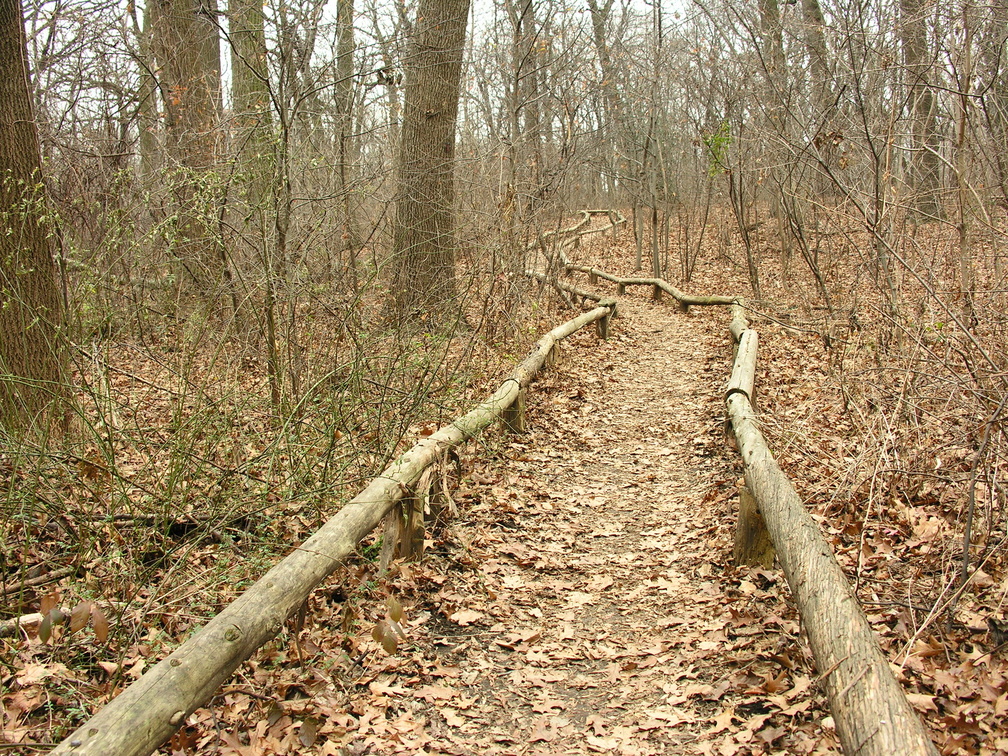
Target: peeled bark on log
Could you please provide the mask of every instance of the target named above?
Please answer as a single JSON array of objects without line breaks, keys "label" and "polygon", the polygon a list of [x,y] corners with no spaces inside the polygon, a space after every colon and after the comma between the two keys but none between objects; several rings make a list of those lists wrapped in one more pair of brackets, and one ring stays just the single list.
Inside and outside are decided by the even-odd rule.
[{"label": "peeled bark on log", "polygon": [[[816,664],[821,674],[840,741],[845,753],[863,756],[896,756],[938,753],[891,671],[873,631],[832,552],[793,487],[775,461],[761,433],[749,397],[740,389],[727,395],[728,414],[745,468],[747,484],[755,497],[797,605]],[[739,349],[737,360],[755,360],[755,351]]]},{"label": "peeled bark on log", "polygon": [[280,631],[285,621],[303,604],[315,587],[355,550],[357,543],[377,526],[398,501],[409,495],[425,469],[444,455],[446,451],[478,433],[500,417],[541,368],[556,343],[582,327],[610,314],[609,307],[598,307],[553,329],[488,399],[467,414],[422,440],[392,463],[306,541],[209,622],[190,639],[146,673],[58,745],[51,753],[80,756],[146,756],[167,740],[191,712],[210,699],[241,662]]},{"label": "peeled bark on log", "polygon": [[755,376],[756,356],[758,345],[758,335],[756,331],[747,328],[742,334],[738,343],[733,369],[725,394],[726,399],[736,392],[743,393],[755,407]]}]

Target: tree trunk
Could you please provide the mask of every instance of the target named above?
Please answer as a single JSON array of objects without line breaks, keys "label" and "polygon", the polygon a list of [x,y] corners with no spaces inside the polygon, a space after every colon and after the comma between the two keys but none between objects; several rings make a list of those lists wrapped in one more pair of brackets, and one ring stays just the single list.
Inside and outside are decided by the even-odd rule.
[{"label": "tree trunk", "polygon": [[960,290],[963,299],[964,319],[975,326],[977,317],[974,307],[974,265],[969,221],[972,199],[967,173],[969,160],[967,136],[969,130],[970,94],[973,82],[973,57],[972,48],[974,32],[973,4],[967,0],[962,6],[963,39],[957,67],[958,101],[956,149],[956,172],[959,250]]},{"label": "tree trunk", "polygon": [[140,58],[140,85],[137,93],[139,104],[139,132],[140,171],[142,180],[149,186],[161,164],[160,148],[158,134],[158,115],[157,82],[154,74],[155,66],[154,56],[151,51],[151,6],[149,2],[143,9],[142,28],[134,15],[135,32],[138,40],[138,50]]},{"label": "tree trunk", "polygon": [[356,264],[356,254],[361,244],[355,222],[355,207],[351,195],[356,157],[356,140],[353,133],[354,79],[354,0],[337,0],[337,48],[335,93],[337,128],[337,164],[341,211],[341,255],[353,289],[357,292],[358,282]]},{"label": "tree trunk", "polygon": [[[263,257],[272,243],[273,235],[271,186],[274,179],[275,154],[277,146],[274,138],[272,108],[264,20],[261,4],[253,0],[230,0],[228,5],[232,83],[232,122],[233,158],[236,162],[234,185],[238,195],[230,205],[230,210],[239,216],[233,224],[241,236],[241,245],[232,245],[231,258],[233,267],[237,251],[244,247],[252,251],[255,257]],[[222,259],[222,272],[231,294],[232,306],[237,317],[241,308],[241,302],[230,270]]]},{"label": "tree trunk", "polygon": [[456,117],[458,109],[462,59],[470,0],[421,0],[408,57],[402,130],[399,157],[399,180],[393,248],[392,314],[398,318],[448,312],[456,304],[453,171],[454,165]]},{"label": "tree trunk", "polygon": [[777,135],[779,139],[766,141],[765,162],[770,179],[765,183],[770,193],[770,209],[776,224],[780,249],[782,283],[787,284],[787,275],[791,252],[791,236],[786,232],[783,214],[783,193],[786,187],[781,166],[783,162],[779,142],[790,143],[790,120],[792,115],[787,108],[789,78],[783,47],[783,33],[779,8],[777,0],[759,0],[762,55],[764,75],[767,128],[768,132]]},{"label": "tree trunk", "polygon": [[153,41],[161,75],[161,92],[167,118],[168,153],[178,170],[173,189],[178,208],[176,257],[200,293],[211,293],[221,277],[222,269],[219,245],[213,242],[210,225],[212,216],[207,212],[205,177],[216,161],[219,117],[221,108],[219,39],[216,0],[209,0],[207,5],[194,4],[189,0],[152,0]]},{"label": "tree trunk", "polygon": [[930,77],[931,62],[928,55],[927,32],[925,13],[929,5],[925,0],[900,0],[900,32],[911,100],[910,104],[912,127],[911,141],[910,184],[915,193],[913,206],[920,215],[930,218],[942,218],[940,145],[937,122],[937,101],[931,88]]},{"label": "tree trunk", "polygon": [[600,87],[603,93],[604,118],[600,119],[600,130],[604,144],[600,147],[608,168],[605,172],[607,192],[612,190],[614,178],[619,177],[621,186],[630,171],[626,164],[629,153],[627,146],[627,131],[624,127],[625,108],[617,80],[616,72],[606,35],[606,28],[609,22],[614,0],[605,0],[601,6],[594,0],[588,0],[588,6],[591,17],[593,40],[599,61],[601,76]]},{"label": "tree trunk", "polygon": [[253,0],[229,0],[229,17],[231,52],[232,90],[232,108],[235,127],[234,132],[241,171],[252,174],[249,178],[251,195],[253,184],[260,186],[253,191],[261,194],[261,185],[270,178],[269,171],[273,124],[264,19],[261,4]]},{"label": "tree trunk", "polygon": [[[832,92],[828,54],[825,36],[825,22],[819,0],[802,0],[801,4],[803,17],[805,46],[809,61],[809,81],[811,108],[809,131],[813,136],[813,143],[819,151],[819,158],[829,165],[830,157],[833,151],[834,115],[835,107],[831,104]],[[833,190],[832,181],[822,171],[816,171],[812,180],[812,191],[817,194],[831,194]]]},{"label": "tree trunk", "polygon": [[0,0],[0,185],[0,426],[8,430],[32,426],[52,403],[64,396],[64,351],[61,346],[62,309],[50,239],[53,231],[49,223],[45,190],[42,182],[39,140],[32,104],[22,10],[18,0]]},{"label": "tree trunk", "polygon": [[827,111],[831,94],[828,55],[825,37],[825,22],[819,0],[802,0],[801,4],[804,24],[806,50],[810,61],[810,84],[814,123],[816,127],[813,132],[825,129],[828,122]]}]

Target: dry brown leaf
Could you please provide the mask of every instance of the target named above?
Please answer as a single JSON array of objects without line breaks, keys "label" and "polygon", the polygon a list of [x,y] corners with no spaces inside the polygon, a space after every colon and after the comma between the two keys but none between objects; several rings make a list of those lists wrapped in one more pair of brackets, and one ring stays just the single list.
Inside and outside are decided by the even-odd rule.
[{"label": "dry brown leaf", "polygon": [[97,604],[92,604],[91,609],[91,619],[96,639],[101,643],[105,643],[108,638],[110,626],[107,617]]},{"label": "dry brown leaf", "polygon": [[452,613],[449,617],[450,620],[461,626],[466,626],[474,623],[482,619],[485,615],[481,612],[468,609],[462,609]]},{"label": "dry brown leaf", "polygon": [[318,735],[318,720],[313,717],[306,717],[301,724],[298,733],[298,741],[306,748],[311,748],[314,744]]},{"label": "dry brown leaf", "polygon": [[91,610],[91,603],[86,600],[81,600],[74,608],[71,612],[68,625],[70,633],[75,633],[81,630],[87,625]]}]

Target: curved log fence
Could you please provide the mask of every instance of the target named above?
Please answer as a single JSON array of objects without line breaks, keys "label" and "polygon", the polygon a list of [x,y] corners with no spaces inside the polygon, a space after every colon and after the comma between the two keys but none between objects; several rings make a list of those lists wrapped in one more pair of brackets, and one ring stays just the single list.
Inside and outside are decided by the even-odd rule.
[{"label": "curved log fence", "polygon": [[[535,348],[493,394],[467,414],[420,441],[393,462],[362,491],[295,550],[171,654],[148,671],[56,747],[53,754],[146,756],[167,740],[195,709],[207,702],[245,659],[282,629],[284,622],[298,611],[315,587],[353,553],[359,541],[374,529],[396,505],[410,496],[411,490],[427,468],[436,463],[448,451],[503,417],[523,393],[544,364],[556,355],[559,342],[588,324],[597,323],[599,335],[605,335],[616,304],[610,301],[564,323],[542,337]],[[512,413],[507,424],[517,428],[521,418]]]}]

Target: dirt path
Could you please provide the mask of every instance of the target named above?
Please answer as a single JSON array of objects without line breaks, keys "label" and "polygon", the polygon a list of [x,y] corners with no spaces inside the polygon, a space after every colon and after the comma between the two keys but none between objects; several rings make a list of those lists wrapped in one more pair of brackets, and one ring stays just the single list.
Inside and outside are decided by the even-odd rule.
[{"label": "dirt path", "polygon": [[627,297],[609,343],[581,333],[565,344],[565,358],[530,394],[530,431],[519,439],[492,440],[472,477],[461,518],[445,536],[441,556],[406,574],[405,592],[415,592],[406,619],[413,654],[393,658],[368,681],[367,695],[359,696],[350,753],[556,754],[602,752],[627,754],[694,753],[832,752],[836,744],[799,641],[796,616],[782,600],[783,580],[778,570],[736,572],[729,568],[737,465],[722,436],[722,395],[730,354],[721,310],[682,316],[669,307]]}]

